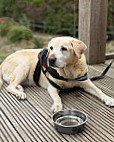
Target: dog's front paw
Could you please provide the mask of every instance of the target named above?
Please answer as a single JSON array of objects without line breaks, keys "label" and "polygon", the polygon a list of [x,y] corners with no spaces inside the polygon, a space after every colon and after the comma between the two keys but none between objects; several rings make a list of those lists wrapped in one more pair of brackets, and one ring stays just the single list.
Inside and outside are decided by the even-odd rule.
[{"label": "dog's front paw", "polygon": [[56,112],[57,112],[63,109],[62,103],[54,103],[51,109],[53,113]]},{"label": "dog's front paw", "polygon": [[16,87],[19,91],[24,92],[24,90],[22,86],[20,85],[19,85]]},{"label": "dog's front paw", "polygon": [[111,107],[109,106],[114,106],[114,99],[111,97],[107,97],[104,99],[104,103],[108,106]]},{"label": "dog's front paw", "polygon": [[18,92],[20,93],[16,94],[17,99],[21,99],[22,100],[26,99],[26,94],[23,92]]}]

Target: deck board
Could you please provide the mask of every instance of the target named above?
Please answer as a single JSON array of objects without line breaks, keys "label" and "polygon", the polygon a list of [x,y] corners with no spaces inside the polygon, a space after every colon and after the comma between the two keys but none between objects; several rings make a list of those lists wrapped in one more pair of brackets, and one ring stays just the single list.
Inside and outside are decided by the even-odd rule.
[{"label": "deck board", "polygon": [[[71,108],[72,109],[77,109],[85,112],[88,116],[88,120],[82,133],[77,134],[73,135],[67,135],[58,133],[55,129],[53,125],[52,119],[51,107],[53,102],[51,98],[46,90],[40,87],[26,87],[24,88],[27,95],[27,100],[23,101],[17,100],[15,96],[12,95],[6,91],[7,84],[5,83],[0,91],[1,101],[0,103],[1,107],[1,141],[4,142],[48,142],[103,142],[114,142],[114,107],[109,108],[102,103],[94,97],[86,93],[81,90],[77,90],[72,92],[61,92],[60,96],[61,96],[63,104],[65,109]],[[114,73],[114,67],[112,66],[109,72],[104,78],[94,82],[103,92],[110,96],[114,97],[114,76],[112,76]],[[105,64],[102,64],[89,66],[89,75],[90,77],[98,75],[103,71],[106,66],[110,61],[106,61]]]}]

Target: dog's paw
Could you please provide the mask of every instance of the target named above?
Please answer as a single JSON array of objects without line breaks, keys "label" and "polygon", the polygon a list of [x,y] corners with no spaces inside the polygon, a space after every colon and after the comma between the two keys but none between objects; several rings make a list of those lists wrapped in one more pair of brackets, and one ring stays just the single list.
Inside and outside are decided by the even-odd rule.
[{"label": "dog's paw", "polygon": [[109,106],[114,106],[114,99],[111,97],[107,97],[104,99],[104,103],[108,106],[111,107]]},{"label": "dog's paw", "polygon": [[54,103],[51,109],[53,113],[56,112],[57,112],[63,109],[62,103]]},{"label": "dog's paw", "polygon": [[24,92],[24,90],[22,86],[20,85],[19,85],[16,87],[19,91]]},{"label": "dog's paw", "polygon": [[23,100],[26,99],[26,94],[23,92],[18,92],[20,93],[16,94],[17,99],[21,100],[19,99]]}]

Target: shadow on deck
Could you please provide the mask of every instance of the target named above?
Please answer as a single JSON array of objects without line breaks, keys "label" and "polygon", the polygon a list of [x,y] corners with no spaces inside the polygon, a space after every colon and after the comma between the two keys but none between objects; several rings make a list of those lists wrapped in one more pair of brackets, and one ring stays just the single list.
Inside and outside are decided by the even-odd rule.
[{"label": "shadow on deck", "polygon": [[[27,94],[27,100],[23,101],[19,101],[12,95],[7,92],[5,88],[7,85],[5,84],[0,92],[1,100],[0,104],[1,106],[1,141],[7,142],[17,142],[15,141],[22,142],[22,141],[29,142],[65,142],[114,142],[114,107],[110,108],[106,106],[98,100],[92,96],[80,90],[72,92],[67,93],[63,92],[61,95],[63,104],[65,109],[69,108],[73,109],[77,109],[85,112],[88,116],[88,120],[85,127],[84,131],[81,133],[73,135],[67,135],[58,133],[55,129],[52,122],[51,117],[52,114],[50,109],[53,103],[47,91],[39,87],[27,87],[26,86],[25,91]],[[105,78],[94,82],[101,90],[109,96],[110,96],[114,97],[114,64],[113,64],[109,71],[105,77]],[[110,61],[106,61],[106,63],[97,65],[89,66],[89,75],[92,76],[99,75],[107,65]]]}]

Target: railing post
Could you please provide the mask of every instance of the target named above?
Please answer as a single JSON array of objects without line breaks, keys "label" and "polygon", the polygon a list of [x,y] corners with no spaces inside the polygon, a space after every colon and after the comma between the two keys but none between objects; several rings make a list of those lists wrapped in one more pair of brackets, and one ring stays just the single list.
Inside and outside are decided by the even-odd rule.
[{"label": "railing post", "polygon": [[106,39],[106,35],[107,17],[107,12],[108,0],[79,0],[79,39],[85,42],[88,47],[88,48],[85,54],[86,54],[86,56],[88,64],[103,63],[105,61],[105,57]]}]

